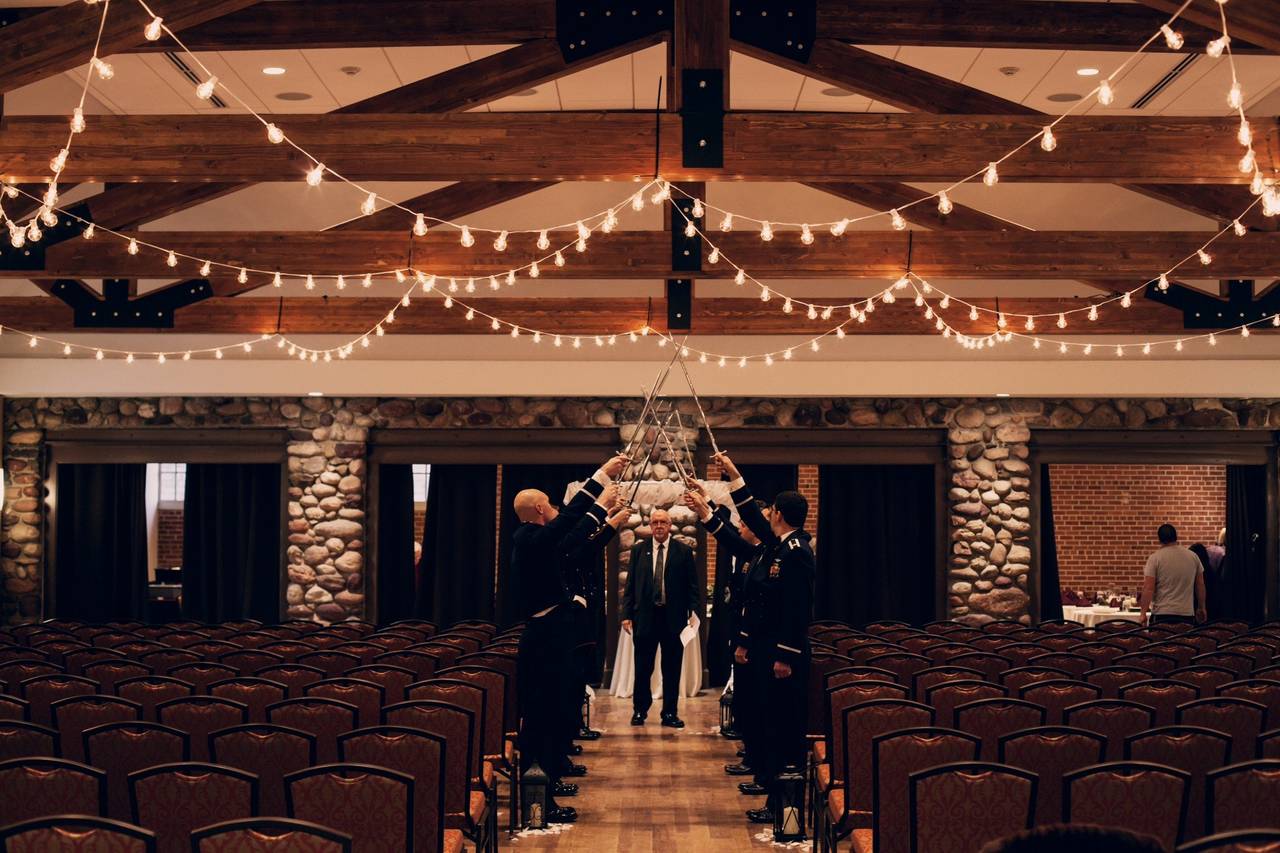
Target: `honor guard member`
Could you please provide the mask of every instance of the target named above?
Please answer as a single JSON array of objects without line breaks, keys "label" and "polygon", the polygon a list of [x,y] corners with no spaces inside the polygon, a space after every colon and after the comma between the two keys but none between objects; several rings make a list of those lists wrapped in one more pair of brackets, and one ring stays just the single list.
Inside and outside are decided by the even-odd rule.
[{"label": "honor guard member", "polygon": [[[519,736],[522,770],[537,762],[553,781],[553,795],[563,760],[558,719],[570,666],[572,630],[570,611],[574,599],[563,579],[562,555],[573,547],[571,533],[578,535],[586,529],[577,523],[590,511],[598,520],[607,517],[605,506],[616,500],[616,489],[611,480],[623,471],[628,459],[620,454],[607,461],[561,511],[551,504],[547,494],[535,489],[522,490],[514,498],[514,508],[521,523],[512,536],[511,566],[527,621],[520,643],[518,663],[522,728]],[[554,822],[570,822],[576,819],[575,809],[559,807],[549,795],[547,819]]]}]

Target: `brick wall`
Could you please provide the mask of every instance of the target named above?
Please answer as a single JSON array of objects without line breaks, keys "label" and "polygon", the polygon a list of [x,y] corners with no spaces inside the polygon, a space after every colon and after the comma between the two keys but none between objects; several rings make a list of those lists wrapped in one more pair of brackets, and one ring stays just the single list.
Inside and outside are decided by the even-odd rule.
[{"label": "brick wall", "polygon": [[157,536],[157,567],[162,568],[181,566],[183,562],[183,535],[184,513],[182,509],[159,509],[156,514]]},{"label": "brick wall", "polygon": [[1183,545],[1214,542],[1225,521],[1226,467],[1210,465],[1050,465],[1050,474],[1061,587],[1085,591],[1089,595],[1100,589],[1137,591],[1140,587],[1142,569],[1149,554],[1158,547],[1155,531],[1162,522],[1174,523]]},{"label": "brick wall", "polygon": [[805,527],[815,538],[813,546],[817,547],[817,529],[819,514],[819,466],[815,464],[800,464],[798,468],[797,483],[797,491],[808,500],[809,508]]}]

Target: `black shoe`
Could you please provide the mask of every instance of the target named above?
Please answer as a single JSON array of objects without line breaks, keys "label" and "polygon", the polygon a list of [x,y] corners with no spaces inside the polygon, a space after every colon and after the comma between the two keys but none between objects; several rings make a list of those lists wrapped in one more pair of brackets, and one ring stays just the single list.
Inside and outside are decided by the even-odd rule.
[{"label": "black shoe", "polygon": [[722,729],[720,732],[721,736],[730,739],[741,739],[741,734],[735,730],[731,729]]},{"label": "black shoe", "polygon": [[675,715],[662,715],[661,724],[664,727],[679,729],[685,727],[685,723]]},{"label": "black shoe", "polygon": [[726,773],[732,776],[739,776],[752,775],[754,771],[744,763],[728,764],[724,768]]},{"label": "black shoe", "polygon": [[740,793],[747,795],[764,795],[768,793],[768,788],[755,782],[743,782],[738,785]]},{"label": "black shoe", "polygon": [[556,797],[572,797],[577,795],[579,789],[577,785],[573,783],[557,782],[552,785],[552,794]]},{"label": "black shoe", "polygon": [[581,777],[586,776],[588,771],[585,765],[570,763],[562,775],[572,777]]},{"label": "black shoe", "polygon": [[575,809],[571,807],[557,807],[546,811],[545,820],[549,823],[571,823],[577,821],[577,813]]},{"label": "black shoe", "polygon": [[750,822],[760,824],[771,824],[775,821],[773,814],[768,808],[762,809],[754,809],[746,811],[746,816]]},{"label": "black shoe", "polygon": [[646,715],[636,711],[632,716],[631,721],[631,726],[640,726],[644,725],[646,719]]},{"label": "black shoe", "polygon": [[568,750],[568,754],[572,756],[577,756],[583,754],[583,747],[579,744],[574,743],[569,746]]},{"label": "black shoe", "polygon": [[742,758],[746,756],[746,749],[740,749],[735,752],[737,757]]},{"label": "black shoe", "polygon": [[576,736],[576,739],[583,740],[598,740],[602,735],[600,731],[594,730],[585,727],[580,729]]}]

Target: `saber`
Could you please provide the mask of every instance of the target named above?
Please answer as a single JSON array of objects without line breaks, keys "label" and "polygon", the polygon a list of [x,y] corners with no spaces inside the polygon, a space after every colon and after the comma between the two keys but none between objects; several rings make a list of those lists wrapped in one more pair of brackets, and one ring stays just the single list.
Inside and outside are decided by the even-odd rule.
[{"label": "saber", "polygon": [[680,364],[689,388],[692,393],[704,425],[707,430],[715,454],[719,455],[720,451],[713,431],[708,422],[698,394],[692,382],[691,376],[683,357],[680,357]]},{"label": "saber", "polygon": [[[682,481],[686,479],[688,475],[686,470],[681,462],[680,456],[677,452],[663,424],[659,422],[658,427],[659,433],[672,457],[672,460]],[[669,426],[670,414],[674,414],[674,409],[673,412],[668,414],[667,423]]]},{"label": "saber", "polygon": [[[648,413],[657,395],[664,384],[674,363],[680,356],[683,345],[676,348],[672,358],[660,374],[653,387],[646,397],[636,426],[643,427]],[[623,452],[629,456],[637,435],[642,433],[638,432],[632,435]]]}]

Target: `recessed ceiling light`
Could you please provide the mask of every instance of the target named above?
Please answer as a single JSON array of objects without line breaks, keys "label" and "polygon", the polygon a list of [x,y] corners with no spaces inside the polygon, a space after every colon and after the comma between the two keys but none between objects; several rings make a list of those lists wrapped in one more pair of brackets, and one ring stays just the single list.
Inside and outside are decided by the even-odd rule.
[{"label": "recessed ceiling light", "polygon": [[1020,67],[1016,66],[1004,66],[997,69],[1003,76],[1010,77],[1014,76],[1020,72]]},{"label": "recessed ceiling light", "polygon": [[278,76],[283,75],[287,72],[285,68],[277,66],[267,66],[262,69],[262,74],[270,76]]},{"label": "recessed ceiling light", "polygon": [[1046,97],[1046,100],[1057,103],[1069,103],[1081,100],[1082,95],[1076,93],[1064,92],[1051,94]]},{"label": "recessed ceiling light", "polygon": [[821,90],[821,94],[831,97],[836,97],[840,98],[845,97],[851,97],[854,93],[839,87],[830,87]]},{"label": "recessed ceiling light", "polygon": [[302,92],[293,92],[291,91],[278,93],[275,97],[280,100],[287,101],[303,101],[311,99],[313,96],[308,93]]},{"label": "recessed ceiling light", "polygon": [[319,397],[323,396],[323,391],[309,391],[307,396],[314,397]]},{"label": "recessed ceiling light", "polygon": [[350,76],[357,76],[362,70],[362,66],[348,65],[339,68],[339,71],[345,75]]},{"label": "recessed ceiling light", "polygon": [[1100,73],[1099,69],[1091,67],[1081,67],[1083,68],[1078,68],[1076,72],[1078,76],[1085,77],[1091,77],[1096,76]]}]

